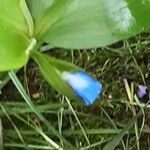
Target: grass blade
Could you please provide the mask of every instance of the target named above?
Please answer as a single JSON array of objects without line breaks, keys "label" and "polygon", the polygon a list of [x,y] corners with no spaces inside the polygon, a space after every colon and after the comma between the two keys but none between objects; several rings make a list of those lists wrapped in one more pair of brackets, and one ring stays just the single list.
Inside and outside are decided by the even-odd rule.
[{"label": "grass blade", "polygon": [[128,131],[132,126],[134,122],[142,113],[143,112],[139,111],[136,116],[132,118],[128,124],[127,124],[125,128],[121,130],[119,134],[115,136],[114,137],[111,142],[109,142],[105,147],[104,145],[104,149],[102,150],[111,150],[115,149],[115,148],[119,143],[122,139],[123,137]]},{"label": "grass blade", "polygon": [[62,139],[67,146],[73,149],[74,149],[74,146],[64,138],[61,137],[59,133],[47,120],[35,107],[30,98],[27,94],[21,83],[18,78],[14,72],[15,71],[11,71],[10,70],[9,75],[13,82],[16,87],[26,102],[34,113],[43,121],[48,128],[48,129],[52,131],[54,135],[56,135],[59,139],[63,138]]}]

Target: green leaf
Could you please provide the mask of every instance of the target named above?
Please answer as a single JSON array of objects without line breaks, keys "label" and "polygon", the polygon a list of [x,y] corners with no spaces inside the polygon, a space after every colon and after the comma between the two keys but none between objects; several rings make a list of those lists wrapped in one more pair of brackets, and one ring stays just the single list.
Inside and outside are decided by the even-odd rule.
[{"label": "green leaf", "polygon": [[[31,55],[31,56],[37,64],[38,64],[41,71],[44,77],[52,87],[62,94],[65,94],[63,95],[67,96],[72,99],[79,99],[74,93],[71,88],[67,83],[67,82],[62,79],[61,75],[62,71],[74,71],[78,69],[74,66],[68,63],[66,63],[66,66],[64,61],[57,60],[53,58],[41,53],[37,51],[33,51]],[[65,70],[62,69],[61,66],[63,66]],[[60,66],[59,65],[60,63]]]},{"label": "green leaf", "polygon": [[28,28],[26,24],[26,21],[23,15],[22,11],[20,7],[20,0],[0,0],[0,24],[6,23],[4,24],[8,26],[13,30],[16,30],[22,32],[26,34],[28,34]]},{"label": "green leaf", "polygon": [[19,68],[22,66],[26,63],[28,59],[28,55],[25,50],[27,49],[29,44],[30,44],[30,41],[27,36],[28,31],[28,27],[26,24],[26,20],[25,20],[21,10],[19,0],[0,0],[0,71],[4,71],[14,69]]},{"label": "green leaf", "polygon": [[28,59],[28,55],[26,55],[25,51],[29,43],[28,39],[24,36],[21,34],[11,31],[11,28],[9,29],[4,30],[5,27],[4,26],[2,27],[0,23],[0,71],[3,71],[15,69],[22,67],[27,61]]},{"label": "green leaf", "polygon": [[86,0],[38,0],[34,1],[30,0],[26,0],[28,4],[30,10],[35,22],[35,36],[39,39],[47,42],[51,44],[52,46],[68,48],[87,48],[103,46],[116,42],[119,40],[124,39],[146,30],[150,29],[150,0],[137,0],[139,1],[131,0]]},{"label": "green leaf", "polygon": [[51,27],[51,25],[55,22],[62,16],[63,12],[66,8],[67,5],[70,0],[60,0],[62,1],[56,0],[35,0],[37,1],[30,0],[26,0],[28,7],[32,15],[34,21],[35,27],[35,37],[37,37],[43,34],[47,29]]},{"label": "green leaf", "polygon": [[82,71],[84,70],[80,68],[71,63],[58,59],[55,58],[47,55],[45,55],[45,57],[47,60],[47,62],[48,60],[50,64],[54,66],[60,71],[67,71],[71,72],[80,71],[78,70]]},{"label": "green leaf", "polygon": [[29,33],[29,37],[31,37],[32,39],[34,32],[34,23],[32,17],[28,8],[25,0],[20,0],[20,7],[25,18],[28,26]]}]

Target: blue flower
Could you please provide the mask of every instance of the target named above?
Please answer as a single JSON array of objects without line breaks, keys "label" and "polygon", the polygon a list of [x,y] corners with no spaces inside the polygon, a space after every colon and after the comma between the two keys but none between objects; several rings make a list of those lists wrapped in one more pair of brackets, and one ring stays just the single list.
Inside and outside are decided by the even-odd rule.
[{"label": "blue flower", "polygon": [[138,85],[138,93],[137,93],[139,98],[141,98],[142,99],[146,94],[147,96],[147,90],[148,90],[147,86],[143,85]]},{"label": "blue flower", "polygon": [[93,78],[89,75],[84,72],[80,71],[73,73],[67,72],[63,72],[62,74],[62,78],[68,82],[68,83],[71,87],[77,96],[82,99],[85,103],[87,105],[89,105],[93,103],[98,97],[102,90],[102,84],[100,82]]}]

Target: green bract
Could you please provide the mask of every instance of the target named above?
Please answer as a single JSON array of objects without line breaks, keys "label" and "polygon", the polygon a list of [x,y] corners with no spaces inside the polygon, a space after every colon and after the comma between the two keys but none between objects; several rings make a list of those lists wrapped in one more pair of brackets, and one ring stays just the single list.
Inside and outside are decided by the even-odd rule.
[{"label": "green bract", "polygon": [[79,99],[74,93],[71,88],[67,83],[61,76],[62,72],[68,70],[73,72],[76,71],[81,70],[81,69],[69,63],[66,63],[63,61],[52,58],[46,55],[39,53],[41,52],[36,51],[32,53],[32,56],[36,63],[38,64],[41,71],[44,77],[52,87],[56,89],[56,90],[62,94],[63,94],[71,98],[72,99]]}]

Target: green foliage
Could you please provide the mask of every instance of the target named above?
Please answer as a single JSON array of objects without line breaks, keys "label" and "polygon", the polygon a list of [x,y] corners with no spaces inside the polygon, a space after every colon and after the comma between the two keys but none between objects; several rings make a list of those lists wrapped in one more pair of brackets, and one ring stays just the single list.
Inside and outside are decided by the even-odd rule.
[{"label": "green foliage", "polygon": [[[20,0],[0,0],[1,5],[0,6],[0,21],[1,25],[5,25],[6,29],[7,29],[7,27],[11,28],[13,32],[14,31],[19,32],[23,34],[28,35],[28,29],[25,18],[24,17],[22,11],[20,7]],[[1,28],[2,31],[2,29],[4,30],[5,28]]]},{"label": "green foliage", "polygon": [[[63,61],[58,60],[58,61],[55,59],[54,58],[52,59],[46,55],[42,54],[41,53],[37,51],[33,51],[32,54],[32,56],[36,63],[38,64],[41,71],[44,77],[52,87],[56,89],[59,92],[73,99],[78,99],[75,95],[70,86],[62,79],[61,75],[62,71],[70,70],[74,71],[78,69],[77,67],[71,64],[67,63],[66,63]],[[61,70],[63,69],[63,67],[65,68],[65,70]],[[61,69],[59,69],[60,67],[62,68]],[[60,65],[59,66],[59,67],[56,66]]]},{"label": "green foliage", "polygon": [[[65,48],[76,49],[93,48],[107,45],[140,33],[140,32],[149,30],[150,26],[150,0],[140,0],[138,1],[132,0],[89,0],[25,0],[0,0],[0,71],[5,71],[17,69],[26,64],[31,56],[39,66],[46,80],[59,92],[66,95],[72,99],[76,99],[76,97],[72,90],[68,85],[61,77],[61,71],[76,71],[81,69],[69,63],[44,55],[37,51],[38,43],[46,42],[52,46]],[[52,148],[58,149],[67,145],[73,147],[68,141],[61,137],[62,131],[62,117],[65,113],[63,111],[63,105],[59,106],[59,110],[55,110],[55,112],[60,118],[58,116],[59,124],[59,134],[40,112],[43,111],[43,107],[38,111],[28,96],[20,83],[16,77],[10,71],[10,76],[16,85],[16,86],[31,109],[24,117],[27,117],[25,120],[16,114],[21,111],[19,110],[15,115],[14,110],[8,109],[10,113],[31,127],[31,124],[34,124],[35,134],[40,134],[45,140],[48,144],[52,145]],[[28,118],[29,113],[33,112],[45,123],[48,130],[49,135],[51,130],[53,132],[52,139],[54,135],[60,140],[56,143],[52,140],[37,126],[35,122]],[[127,124],[127,126],[105,147],[106,149],[115,148],[131,126],[131,124]],[[29,148],[26,144],[20,132],[9,116],[9,115],[1,103],[1,115],[5,115],[14,127],[24,147]],[[89,145],[83,149],[87,149],[99,145],[105,141],[102,140],[98,143],[91,145],[88,138],[81,125],[79,125]],[[138,123],[133,119],[131,123],[135,124],[136,141],[139,137],[137,127]],[[77,122],[80,123],[73,109],[70,109],[75,117]],[[134,113],[133,116],[138,117],[133,106],[130,106]],[[103,71],[110,61],[107,60],[103,67]],[[76,125],[73,125],[69,133],[74,129]],[[74,123],[70,118],[70,124]],[[85,143],[80,141],[78,145]],[[6,146],[21,146],[19,145],[11,145]],[[46,113],[51,113],[48,109]],[[139,144],[137,141],[137,146],[139,149]],[[133,105],[130,101],[129,105]],[[117,129],[115,133],[119,133]],[[7,138],[12,142],[12,139]],[[13,133],[11,136],[15,137]],[[57,145],[58,142],[61,146]],[[142,126],[140,130],[142,131]],[[140,108],[142,108],[141,104]],[[115,125],[115,123],[111,122]]]},{"label": "green foliage", "polygon": [[113,43],[121,39],[123,39],[136,34],[142,31],[149,29],[150,24],[149,23],[150,18],[149,14],[150,6],[150,2],[147,0],[139,0],[136,4],[134,0],[126,1],[128,0],[122,0],[118,2],[118,0],[84,0],[80,1],[66,0],[58,1],[60,0],[50,1],[45,0],[39,1],[41,0],[35,1],[27,0],[28,5],[30,9],[35,22],[35,36],[38,36],[38,39],[45,41],[51,44],[52,46],[68,48],[89,48],[103,46]]},{"label": "green foliage", "polygon": [[[43,81],[43,77],[40,75],[39,70],[36,65],[31,62],[28,67],[27,76],[29,87],[36,87],[31,85],[32,83],[40,85],[40,88],[34,93],[40,93],[40,98],[31,101],[34,103],[35,111],[22,98],[10,82],[2,91],[0,107],[0,114],[2,121],[3,129],[2,131],[4,139],[4,148],[13,150],[22,149],[27,149],[37,150],[50,149],[54,148],[45,137],[48,137],[65,150],[74,148],[68,148],[68,147],[63,138],[67,139],[75,148],[73,149],[92,150],[103,150],[104,146],[110,143],[114,146],[118,146],[114,149],[121,149],[125,150],[130,149],[138,149],[136,138],[136,130],[132,122],[130,122],[135,115],[132,112],[134,106],[137,114],[141,106],[143,109],[145,106],[144,102],[139,105],[133,98],[133,103],[128,99],[122,79],[124,77],[128,79],[130,87],[130,80],[134,85],[134,93],[136,93],[136,85],[143,83],[141,74],[139,68],[144,76],[150,73],[149,49],[150,37],[148,33],[144,33],[130,39],[120,42],[109,47],[105,47],[98,49],[85,51],[80,50],[72,52],[55,49],[50,50],[51,56],[54,56],[63,60],[73,61],[80,66],[82,66],[89,72],[93,74],[98,78],[99,78],[104,85],[103,93],[101,96],[101,100],[96,104],[86,108],[77,101],[71,103],[80,122],[90,142],[90,146],[87,142],[81,128],[72,111],[63,96],[58,98],[58,94],[51,89],[47,83]],[[150,131],[147,127],[149,119],[149,111],[150,105],[148,105],[148,109],[144,111],[146,119],[142,116],[134,120],[138,127],[138,134],[142,130],[142,135],[137,136],[139,143],[140,149],[148,149],[148,145],[149,141],[148,138]],[[6,118],[9,116],[19,131],[25,143],[23,143],[17,132],[10,121]],[[35,110],[40,113],[45,117],[47,121],[41,121],[36,115]],[[50,126],[54,127],[60,136],[59,139],[49,128]],[[22,77],[24,76],[23,71],[17,74],[23,83],[25,82]],[[128,131],[127,127],[128,123],[131,123],[131,127]],[[142,126],[143,118],[145,123],[144,128]],[[122,138],[122,131],[126,135]],[[39,127],[43,131],[39,133]],[[33,90],[29,89],[31,95]],[[119,142],[121,138],[123,142]],[[114,140],[118,137],[116,141]],[[7,111],[8,115],[6,115]]]},{"label": "green foliage", "polygon": [[[30,47],[30,39],[34,38],[39,43],[43,42],[47,42],[52,46],[68,48],[74,49],[75,48],[89,48],[103,46],[113,43],[121,39],[123,39],[149,29],[149,25],[150,15],[149,17],[150,4],[149,0],[139,0],[136,4],[134,0],[129,1],[125,0],[118,1],[116,0],[113,1],[109,0],[102,1],[104,0],[81,0],[83,1],[75,0],[54,0],[56,1],[48,0],[4,0],[0,0],[1,5],[0,8],[0,61],[1,59],[0,67],[0,71],[15,69],[20,67],[27,63],[29,53],[25,51]],[[34,48],[33,46],[31,50]]]},{"label": "green foliage", "polygon": [[46,58],[48,62],[55,67],[60,71],[62,72],[63,71],[68,71],[73,72],[78,71],[80,71],[78,70],[83,71],[82,69],[71,63],[58,59],[55,58],[47,55],[45,55],[45,60]]},{"label": "green foliage", "polygon": [[2,71],[19,68],[25,64],[26,62],[27,64],[28,57],[25,51],[30,43],[29,38],[28,40],[27,34],[28,28],[27,30],[26,22],[23,15],[21,10],[19,6],[19,0],[0,0],[0,44],[0,71]]},{"label": "green foliage", "polygon": [[[28,57],[28,55],[26,55],[25,51],[29,43],[29,40],[23,35],[19,33],[11,31],[12,29],[13,28],[8,28],[5,30],[4,31],[5,26],[0,25],[0,71],[4,71],[12,69],[20,68],[21,67],[26,63],[27,63]],[[2,27],[2,31],[1,29]]]}]

